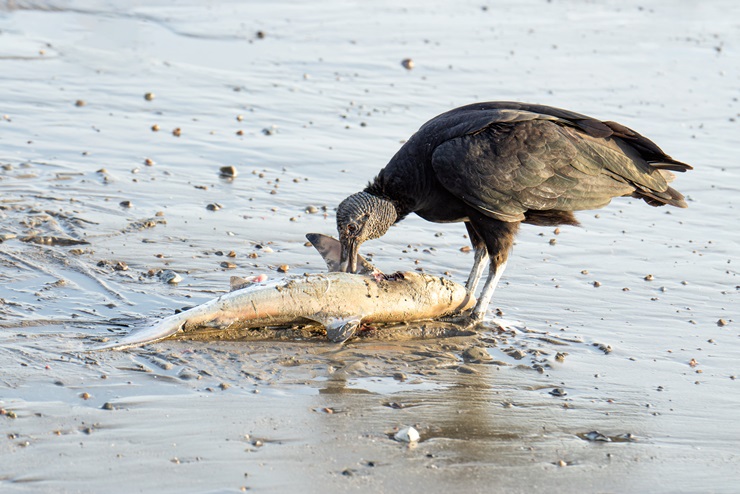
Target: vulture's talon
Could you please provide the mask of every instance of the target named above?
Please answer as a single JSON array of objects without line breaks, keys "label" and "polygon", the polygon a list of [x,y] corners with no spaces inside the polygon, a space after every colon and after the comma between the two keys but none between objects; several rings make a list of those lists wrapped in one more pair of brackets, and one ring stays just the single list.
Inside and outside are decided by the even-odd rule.
[{"label": "vulture's talon", "polygon": [[483,321],[483,317],[477,316],[472,310],[468,310],[461,313],[450,316],[445,317],[441,319],[444,322],[454,324],[461,327],[461,329],[472,329],[474,328]]}]

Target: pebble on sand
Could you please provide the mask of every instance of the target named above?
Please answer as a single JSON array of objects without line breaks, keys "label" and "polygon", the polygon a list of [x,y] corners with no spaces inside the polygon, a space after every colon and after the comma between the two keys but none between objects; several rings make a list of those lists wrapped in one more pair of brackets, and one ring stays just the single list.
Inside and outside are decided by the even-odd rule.
[{"label": "pebble on sand", "polygon": [[401,65],[408,70],[410,70],[414,68],[414,62],[411,58],[407,58],[402,60]]},{"label": "pebble on sand", "polygon": [[152,101],[155,97],[155,94],[151,92],[148,92],[144,94],[144,99],[148,101]]}]

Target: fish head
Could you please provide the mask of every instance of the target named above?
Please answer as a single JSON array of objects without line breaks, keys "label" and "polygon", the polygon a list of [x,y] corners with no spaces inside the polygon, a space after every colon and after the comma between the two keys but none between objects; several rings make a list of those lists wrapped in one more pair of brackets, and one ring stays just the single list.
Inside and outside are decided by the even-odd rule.
[{"label": "fish head", "polygon": [[[341,272],[341,245],[339,241],[333,237],[317,233],[310,233],[305,236],[313,246],[319,253],[325,261],[330,272]],[[361,256],[357,254],[357,274],[366,275],[372,275],[381,274],[381,272]]]}]

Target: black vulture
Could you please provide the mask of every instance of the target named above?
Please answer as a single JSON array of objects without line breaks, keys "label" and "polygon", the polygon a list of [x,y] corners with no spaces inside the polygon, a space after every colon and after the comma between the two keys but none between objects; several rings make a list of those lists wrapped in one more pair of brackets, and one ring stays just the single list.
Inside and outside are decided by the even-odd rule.
[{"label": "black vulture", "polygon": [[684,172],[693,168],[668,156],[652,141],[623,125],[548,106],[513,102],[487,102],[468,105],[448,111],[428,121],[407,141],[365,189],[346,198],[338,207],[336,218],[342,249],[340,270],[352,272],[356,270],[358,248],[364,241],[381,237],[390,227],[412,212],[431,222],[464,222],[475,252],[474,263],[466,285],[469,295],[474,294],[486,264],[490,257],[489,275],[467,322],[474,323],[482,319],[504,268],[520,222],[543,226],[579,225],[572,211],[603,208],[616,196],[638,197],[652,206],[670,205],[683,208],[687,207],[684,197],[667,184],[673,179],[672,171]]}]

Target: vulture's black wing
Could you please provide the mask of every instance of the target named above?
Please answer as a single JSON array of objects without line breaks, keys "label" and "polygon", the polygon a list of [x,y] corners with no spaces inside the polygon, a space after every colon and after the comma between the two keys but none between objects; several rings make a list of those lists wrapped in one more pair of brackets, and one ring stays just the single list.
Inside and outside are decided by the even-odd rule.
[{"label": "vulture's black wing", "polygon": [[569,211],[601,208],[615,196],[632,195],[643,198],[651,205],[669,204],[686,208],[682,195],[666,184],[673,176],[664,169],[683,171],[691,168],[667,156],[650,140],[619,124],[599,121],[579,114],[538,105],[491,103],[465,107],[441,115],[426,125],[430,131],[445,129],[445,140],[436,145],[432,155],[432,166],[437,179],[451,193],[494,218],[506,221],[523,221],[527,210],[546,210]]}]

